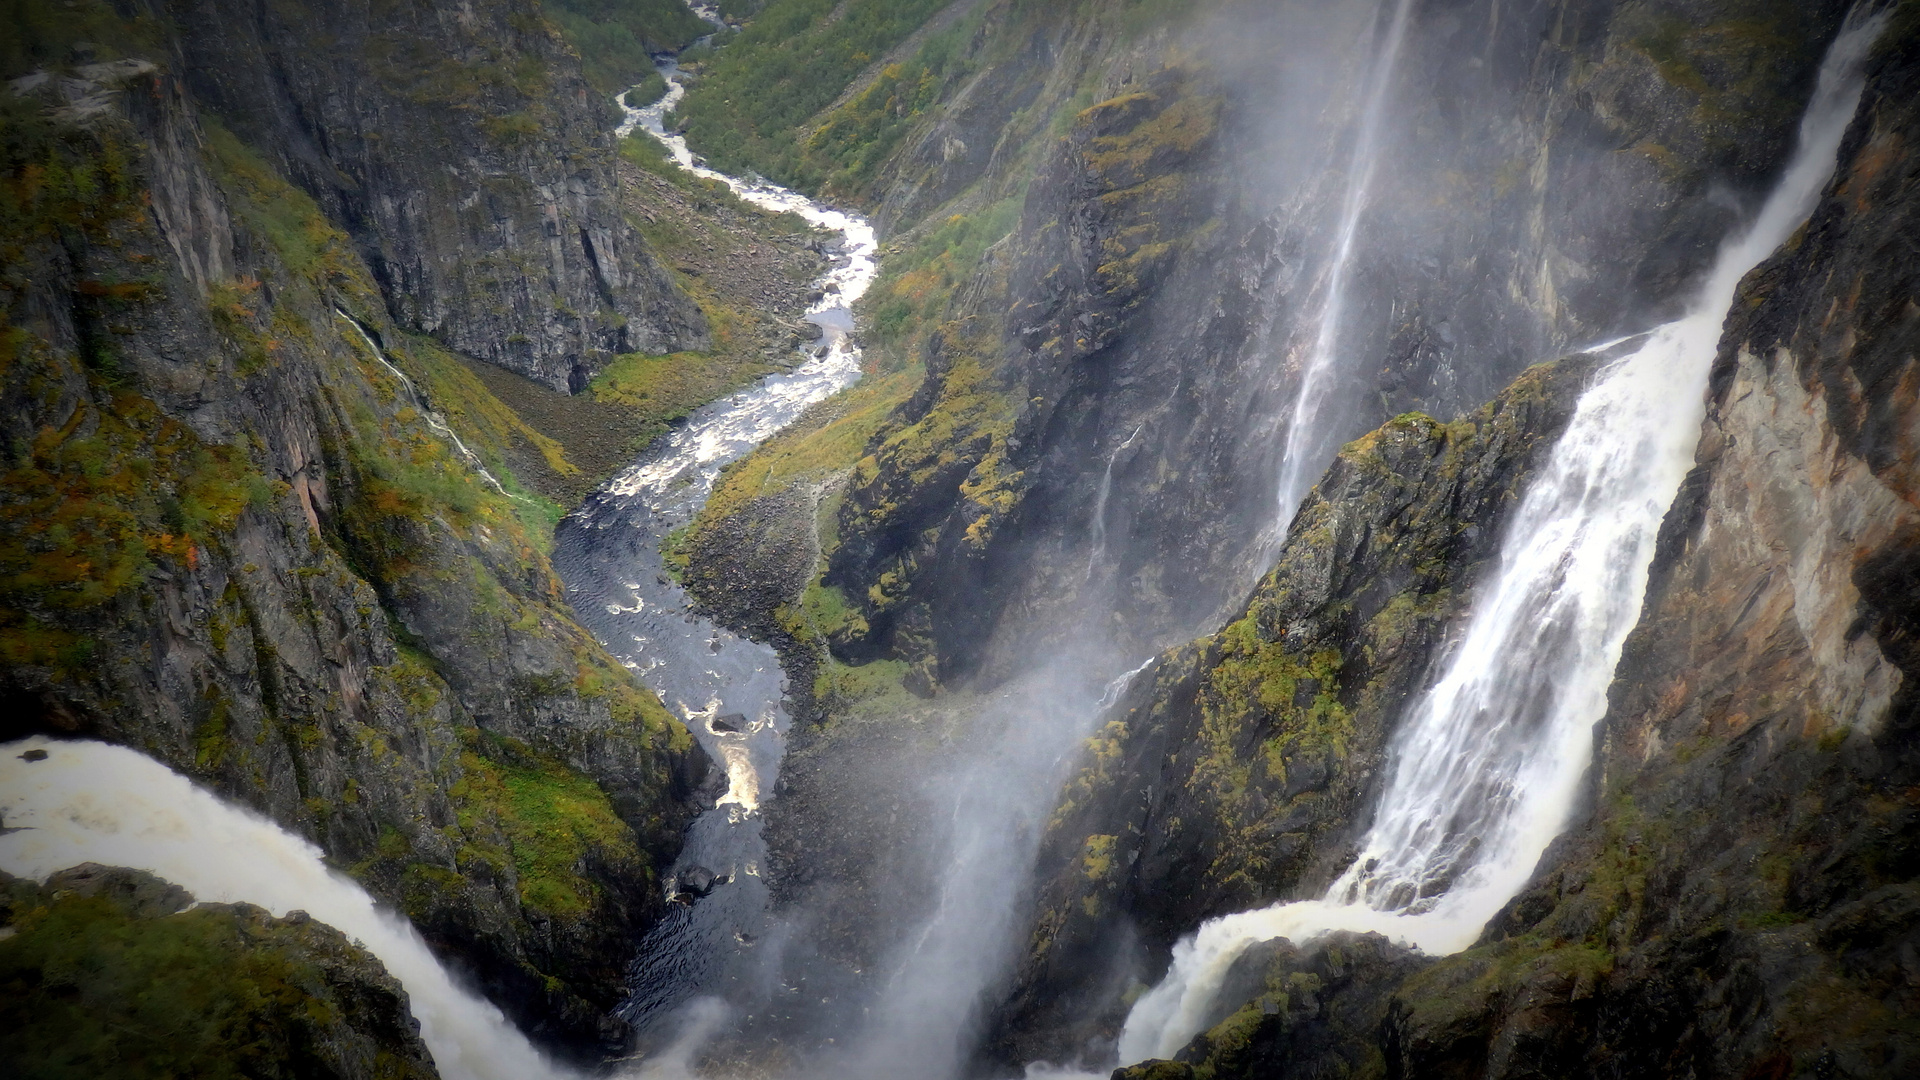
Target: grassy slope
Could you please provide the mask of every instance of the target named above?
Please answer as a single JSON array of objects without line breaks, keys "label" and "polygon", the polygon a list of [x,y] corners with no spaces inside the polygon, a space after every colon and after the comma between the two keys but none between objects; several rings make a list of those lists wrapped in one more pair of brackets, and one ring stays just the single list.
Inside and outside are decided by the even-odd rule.
[{"label": "grassy slope", "polygon": [[758,172],[789,185],[813,188],[821,178],[798,143],[799,132],[868,66],[907,37],[946,4],[946,0],[772,0],[741,33],[703,65],[701,77],[678,109],[691,143],[720,170],[735,174]]}]

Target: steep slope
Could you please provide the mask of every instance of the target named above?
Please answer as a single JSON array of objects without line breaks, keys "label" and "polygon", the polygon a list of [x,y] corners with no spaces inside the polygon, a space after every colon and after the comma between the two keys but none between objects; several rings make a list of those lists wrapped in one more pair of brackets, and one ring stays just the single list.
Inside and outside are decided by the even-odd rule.
[{"label": "steep slope", "polygon": [[[4,294],[0,402],[8,432],[0,494],[0,709],[5,734],[80,733],[129,744],[307,837],[400,911],[539,1040],[593,1056],[622,1044],[608,1011],[621,997],[628,950],[659,908],[654,869],[672,856],[704,763],[685,730],[577,625],[542,550],[555,508],[524,492],[500,467],[510,437],[530,439],[565,464],[558,445],[541,442],[432,339],[408,333],[385,314],[402,280],[377,284],[356,240],[272,165],[274,128],[261,155],[201,110],[192,83],[244,74],[244,63],[210,75],[158,18],[121,19],[102,4],[41,23],[9,61],[36,65],[11,84],[0,234]],[[411,158],[426,174],[412,204],[425,214],[452,212],[432,178],[447,170]],[[436,114],[397,98],[365,140]],[[529,73],[542,63],[539,51],[515,61]]]},{"label": "steep slope", "polygon": [[707,328],[697,308],[676,288],[618,206],[611,133],[618,112],[585,82],[564,40],[530,3],[501,2],[456,9],[410,3],[372,8],[323,1],[271,6],[201,0],[167,6],[162,14],[176,23],[180,73],[192,92],[345,230],[381,287],[385,307],[400,326],[433,335],[451,349],[521,372],[558,389],[577,391],[617,353],[665,353],[704,346]]},{"label": "steep slope", "polygon": [[279,920],[250,905],[199,904],[184,891],[141,872],[89,864],[56,873],[42,886],[0,875],[0,918],[8,932],[0,942],[0,1011],[9,1032],[0,1054],[11,1075],[58,1078],[166,1075],[339,1078],[345,1080],[431,1080],[439,1075],[408,1011],[407,995],[376,959],[333,930],[293,913]]},{"label": "steep slope", "polygon": [[[1277,488],[1296,393],[1324,319],[1367,70],[1394,5],[986,4],[975,5],[862,79],[795,138],[795,169],[872,209],[890,237],[865,314],[873,378],[734,467],[684,544],[690,588],[721,620],[777,643],[804,700],[768,828],[778,892],[844,970],[869,969],[890,899],[927,893],[926,867],[885,853],[922,851],[928,810],[887,784],[963,754],[973,696],[1091,641],[1112,644],[1110,673],[1233,619],[1286,535]],[[1674,310],[1719,243],[1771,184],[1845,4],[1656,2],[1410,6],[1407,43],[1387,84],[1386,158],[1354,228],[1333,392],[1307,444],[1309,477],[1349,439],[1411,410],[1441,418],[1389,425],[1394,440],[1461,451],[1445,435],[1534,362],[1655,324]],[[1326,584],[1325,645],[1343,644],[1341,693],[1323,704],[1315,650],[1282,662],[1254,623],[1213,643],[1250,661],[1213,710],[1159,701],[1160,716],[1196,737],[1155,759],[1137,732],[1127,750],[1182,791],[1113,788],[1128,810],[1077,805],[1043,865],[1042,934],[996,1038],[1002,1066],[1035,1054],[1074,1058],[1145,969],[1128,967],[1209,913],[1322,880],[1368,791],[1363,773],[1397,699],[1420,681],[1445,613],[1461,602],[1491,528],[1465,543],[1433,526],[1408,547],[1461,545],[1435,564],[1394,563],[1377,578]],[[1148,824],[1172,835],[1136,890],[1102,843],[1138,830],[1141,802],[1173,812]],[[1142,950],[1091,929],[1114,911],[1107,888],[1159,913]],[[1197,654],[1167,680],[1198,696],[1222,659]],[[1265,767],[1268,723],[1298,714],[1313,721]],[[1254,696],[1270,675],[1313,687],[1298,705]],[[1316,753],[1334,728],[1352,739],[1354,773]],[[1495,518],[1497,482],[1460,497]],[[1511,481],[1526,457],[1516,453],[1488,475]],[[1350,625],[1346,602],[1388,623]],[[1407,464],[1405,484],[1448,483]]]},{"label": "steep slope", "polygon": [[[1721,343],[1695,468],[1665,523],[1641,621],[1629,641],[1599,727],[1588,818],[1547,853],[1533,883],[1488,928],[1478,947],[1409,972],[1385,964],[1324,988],[1300,1010],[1259,998],[1187,1049],[1191,1064],[1138,1067],[1133,1077],[1319,1076],[1335,1059],[1288,1049],[1339,1026],[1351,1037],[1341,1057],[1383,1075],[1542,1076],[1889,1076],[1911,1072],[1915,1059],[1916,824],[1911,632],[1915,540],[1912,382],[1920,321],[1911,302],[1918,268],[1898,239],[1914,229],[1920,22],[1906,4],[1886,33],[1832,187],[1804,231],[1745,282]],[[1273,992],[1306,968],[1300,954],[1283,950],[1244,962],[1241,986]]]},{"label": "steep slope", "polygon": [[1010,1060],[1068,1060],[1086,1041],[1116,1031],[1122,997],[1181,933],[1204,919],[1319,890],[1338,873],[1370,805],[1395,723],[1450,644],[1444,634],[1471,605],[1481,569],[1496,552],[1505,517],[1568,419],[1595,361],[1580,357],[1534,368],[1474,417],[1446,425],[1416,413],[1403,416],[1346,447],[1303,506],[1282,552],[1237,619],[1217,634],[1164,654],[1113,711],[1057,807],[1038,866],[1038,920],[1003,1026],[1017,1034],[1002,1052]]},{"label": "steep slope", "polygon": [[[909,268],[873,294],[875,333],[926,363],[927,384],[876,439],[843,504],[828,578],[858,604],[869,633],[850,651],[927,663],[936,682],[1000,675],[1077,624],[1082,604],[1117,606],[1112,633],[1126,652],[1148,651],[1224,612],[1277,543],[1275,495],[1292,400],[1325,307],[1334,212],[1343,196],[1342,129],[1351,100],[1327,122],[1298,116],[1324,75],[1295,43],[1363,31],[1370,7],[1337,8],[1330,26],[1290,9],[1220,12],[1248,44],[1210,56],[1181,34],[1125,30],[1125,8],[1081,12],[1005,15],[1004,35],[1033,44],[962,81],[998,80],[990,100],[1020,115],[987,158],[952,157],[958,183],[981,167],[980,192],[955,204],[974,213],[1009,195],[1025,204],[1011,236],[967,289],[940,289]],[[1532,361],[1648,324],[1700,269],[1734,216],[1719,192],[1759,192],[1787,140],[1841,6],[1502,6],[1497,21],[1474,26],[1463,13],[1418,11],[1397,73],[1391,173],[1381,174],[1347,266],[1339,384],[1303,445],[1313,473],[1341,442],[1408,408],[1450,418],[1479,405]],[[927,163],[927,140],[960,137],[935,110],[896,156],[902,194],[952,191]],[[961,324],[975,365],[949,361],[948,320]],[[1175,542],[1187,556],[1174,565],[1160,555]],[[932,270],[963,279],[966,265]],[[983,597],[978,582],[1007,582]]]}]

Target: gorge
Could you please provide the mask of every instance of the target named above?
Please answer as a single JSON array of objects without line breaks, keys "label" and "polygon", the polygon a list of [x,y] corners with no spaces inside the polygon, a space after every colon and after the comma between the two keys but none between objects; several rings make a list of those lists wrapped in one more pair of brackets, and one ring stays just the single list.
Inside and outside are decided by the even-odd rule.
[{"label": "gorge", "polygon": [[1073,0],[566,0],[356,6],[333,1],[83,0],[15,5],[5,49],[0,526],[0,962],[9,1074],[754,1077],[1825,1076],[1904,1076],[1920,1042],[1915,480],[1920,9],[1910,0]]}]

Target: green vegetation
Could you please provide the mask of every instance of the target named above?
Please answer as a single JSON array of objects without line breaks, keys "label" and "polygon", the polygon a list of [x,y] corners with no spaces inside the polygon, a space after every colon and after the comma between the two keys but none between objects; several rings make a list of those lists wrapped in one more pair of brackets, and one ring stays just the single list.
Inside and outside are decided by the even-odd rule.
[{"label": "green vegetation", "polygon": [[811,187],[820,177],[807,171],[797,136],[804,125],[829,104],[865,68],[916,30],[949,0],[771,0],[745,30],[712,56],[677,113],[687,124],[689,141],[721,171],[737,174],[758,172],[785,183]]},{"label": "green vegetation", "polygon": [[591,780],[556,759],[517,741],[467,728],[461,762],[463,777],[450,788],[463,832],[470,838],[484,836],[495,827],[508,843],[507,852],[474,852],[487,861],[511,860],[523,906],[554,918],[577,919],[591,914],[602,902],[600,886],[583,872],[590,865],[612,867],[631,875],[648,872],[631,830],[617,817],[605,792]]},{"label": "green vegetation", "polygon": [[[12,431],[0,453],[0,661],[80,671],[90,662],[92,645],[86,637],[60,628],[68,615],[108,603],[135,585],[155,563],[195,564],[204,546],[233,525],[247,506],[268,504],[279,492],[254,466],[246,447],[210,445],[129,385],[113,342],[83,337],[79,355],[58,355],[41,339],[0,319],[0,380],[26,390],[42,422]],[[134,151],[109,131],[55,135],[49,127],[12,132],[0,181],[0,273],[12,288],[24,289],[40,246],[61,243],[117,244],[148,229]],[[82,264],[76,301],[97,316],[117,322],[136,318],[158,294],[157,281],[106,265]],[[68,401],[63,387],[85,386],[85,396]]]},{"label": "green vegetation", "polygon": [[144,915],[104,897],[66,895],[55,899],[25,883],[15,882],[11,934],[0,945],[0,1073],[43,1080],[93,1080],[105,1076],[187,1076],[217,1080],[260,1077],[344,1075],[355,1048],[342,1042],[374,1035],[370,1060],[355,1063],[368,1074],[389,1080],[432,1076],[426,1061],[397,1054],[407,1020],[403,998],[396,992],[380,1000],[371,981],[358,986],[342,978],[343,969],[378,978],[377,961],[316,924],[296,926],[216,905],[162,916]]},{"label": "green vegetation", "polygon": [[677,51],[708,32],[708,24],[696,17],[683,0],[551,0],[544,9],[579,52],[586,77],[595,88],[612,95],[653,73],[651,53]]},{"label": "green vegetation", "polygon": [[969,48],[987,15],[981,8],[928,37],[908,60],[883,67],[867,86],[825,117],[801,146],[801,164],[794,179],[836,198],[860,198],[871,195],[879,170],[904,137],[938,101],[944,91],[956,85],[976,68],[977,60]]},{"label": "green vegetation", "polygon": [[1018,223],[1025,198],[1024,187],[1012,195],[975,212],[953,214],[937,224],[922,226],[906,244],[889,252],[865,303],[870,325],[868,337],[875,348],[899,355],[946,316],[954,291],[972,278],[988,248],[1007,236]]}]

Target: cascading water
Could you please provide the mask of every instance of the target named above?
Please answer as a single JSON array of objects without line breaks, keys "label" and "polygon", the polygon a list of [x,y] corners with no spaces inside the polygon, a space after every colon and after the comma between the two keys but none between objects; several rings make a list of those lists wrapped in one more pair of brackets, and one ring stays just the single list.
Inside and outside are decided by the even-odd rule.
[{"label": "cascading water", "polygon": [[1097,567],[1106,555],[1107,537],[1106,515],[1111,495],[1115,465],[1121,454],[1131,447],[1144,428],[1144,424],[1137,427],[1109,456],[1097,491],[1090,523],[1090,548],[1086,573],[1087,579],[1091,580]]},{"label": "cascading water", "polygon": [[431,409],[408,376],[388,358],[364,325],[343,310],[335,308],[336,317],[348,324],[358,339],[378,363],[401,384],[409,402],[433,431],[448,442],[475,473],[499,494],[514,498],[501,484],[437,411]]},{"label": "cascading water", "polygon": [[976,748],[951,774],[932,778],[950,809],[941,848],[945,861],[933,910],[890,959],[888,978],[849,1054],[834,1057],[811,1075],[859,1080],[894,1080],[909,1063],[915,1080],[943,1080],[960,1075],[970,1051],[982,997],[1011,963],[1026,884],[1055,797],[1089,728],[1154,661],[1150,660],[1104,683],[1087,684],[1075,674],[1100,668],[1103,657],[1073,658],[1007,687],[982,707],[974,721],[972,740]]},{"label": "cascading water", "polygon": [[770,899],[761,872],[767,855],[757,804],[776,777],[789,724],[779,659],[771,647],[740,637],[693,614],[687,595],[668,575],[659,548],[666,536],[688,524],[709,496],[721,470],[797,418],[807,407],[852,384],[860,376],[860,352],[853,341],[851,307],[875,277],[876,234],[860,216],[826,208],[784,187],[725,176],[699,165],[682,138],[666,132],[663,119],[686,91],[671,59],[658,65],[669,84],[665,97],[639,109],[618,98],[625,114],[618,136],[643,131],[663,144],[681,167],[698,176],[726,183],[740,198],[770,211],[794,213],[841,236],[835,264],[816,284],[821,296],[804,316],[824,332],[810,359],[789,373],[772,375],[751,388],[702,408],[591,497],[558,527],[552,559],[582,624],[683,718],[709,754],[726,768],[729,790],[693,824],[666,886],[677,903],[643,940],[624,1015],[643,1031],[697,994],[728,994],[765,976],[756,947],[765,934]]},{"label": "cascading water", "polygon": [[1381,136],[1393,79],[1407,35],[1412,0],[1385,0],[1380,13],[1387,14],[1387,4],[1393,5],[1368,77],[1320,312],[1317,319],[1315,338],[1301,370],[1286,433],[1278,493],[1279,512],[1275,535],[1283,537],[1311,477],[1324,465],[1328,441],[1336,435],[1324,421],[1336,374],[1340,329],[1346,306],[1347,283],[1359,229],[1381,153]]},{"label": "cascading water", "polygon": [[[66,742],[35,738],[0,746],[0,783],[8,831],[0,837],[0,870],[41,881],[54,872],[86,861],[145,869],[187,889],[199,902],[251,902],[281,916],[296,908],[362,942],[402,984],[440,1075],[458,1080],[555,1080],[570,1075],[548,1063],[490,1002],[456,984],[405,918],[379,907],[359,886],[326,866],[314,845],[251,813],[231,805],[134,750],[93,742]],[[30,751],[44,751],[45,758],[29,761]]]},{"label": "cascading water", "polygon": [[1641,605],[1658,528],[1688,469],[1703,413],[1703,391],[1728,309],[1743,276],[1784,242],[1811,211],[1835,166],[1837,149],[1861,94],[1864,59],[1886,18],[1855,12],[1829,50],[1802,125],[1795,157],[1749,229],[1722,248],[1707,281],[1683,318],[1658,328],[1600,373],[1509,526],[1497,571],[1485,585],[1446,672],[1411,711],[1396,741],[1393,765],[1371,830],[1353,867],[1320,898],[1216,919],[1177,945],[1167,977],[1133,1006],[1118,1047],[1122,1062],[1171,1056],[1204,1027],[1227,971],[1250,944],[1283,936],[1300,942],[1334,930],[1376,931],[1433,953],[1456,952],[1472,943],[1493,913],[1523,886],[1549,843],[1565,826],[1591,753],[1591,730],[1606,708],[1606,687]]}]

